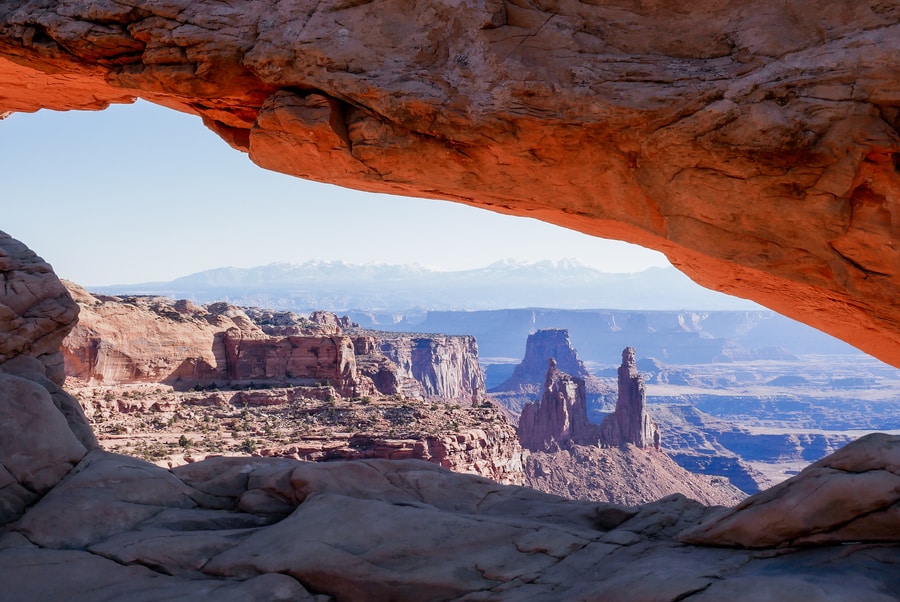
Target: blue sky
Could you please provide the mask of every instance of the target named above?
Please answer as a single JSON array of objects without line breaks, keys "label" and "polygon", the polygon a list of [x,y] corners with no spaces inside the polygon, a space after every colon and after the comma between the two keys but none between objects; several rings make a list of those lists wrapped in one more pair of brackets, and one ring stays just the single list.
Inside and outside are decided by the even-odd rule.
[{"label": "blue sky", "polygon": [[13,115],[0,122],[0,167],[3,195],[1,229],[24,242],[53,265],[59,275],[88,286],[166,280],[210,268],[226,266],[249,267],[276,262],[303,262],[311,259],[340,260],[350,263],[417,263],[442,270],[482,267],[499,259],[533,260],[571,258],[604,271],[631,272],[669,264],[663,255],[624,243],[595,238],[530,219],[505,216],[449,202],[376,195],[301,180],[257,168],[244,154],[232,149],[205,128],[199,119],[143,102],[114,106],[102,112],[52,112]]}]

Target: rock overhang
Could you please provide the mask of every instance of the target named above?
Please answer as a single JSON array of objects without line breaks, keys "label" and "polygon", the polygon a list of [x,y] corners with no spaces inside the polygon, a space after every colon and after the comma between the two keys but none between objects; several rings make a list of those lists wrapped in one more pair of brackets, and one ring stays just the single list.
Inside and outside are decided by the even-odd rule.
[{"label": "rock overhang", "polygon": [[262,167],[360,189],[453,200],[508,213],[535,217],[594,235],[627,240],[663,251],[677,267],[706,286],[752,299],[837,336],[888,362],[900,364],[900,318],[894,304],[900,290],[900,172],[900,68],[893,59],[900,50],[900,11],[889,6],[854,6],[832,1],[786,6],[760,0],[737,7],[721,0],[708,0],[686,11],[663,5],[499,2],[448,3],[434,0],[411,7],[404,0],[310,5],[281,1],[268,10],[255,3],[176,2],[142,4],[69,0],[53,3],[8,3],[0,8],[0,112],[47,108],[92,109],[138,97],[200,115],[208,126]]}]

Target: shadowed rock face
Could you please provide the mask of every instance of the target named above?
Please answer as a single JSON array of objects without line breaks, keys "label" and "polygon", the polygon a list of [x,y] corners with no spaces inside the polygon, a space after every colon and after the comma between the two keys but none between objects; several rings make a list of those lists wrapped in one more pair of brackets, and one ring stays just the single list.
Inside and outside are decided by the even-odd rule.
[{"label": "shadowed rock face", "polygon": [[388,0],[360,3],[172,1],[132,5],[109,1],[69,0],[0,4],[0,111],[32,111],[42,107],[94,109],[139,97],[202,116],[204,123],[264,168],[361,189],[447,199],[549,221],[592,234],[633,241],[665,252],[677,266],[706,286],[753,299],[842,338],[887,361],[900,364],[900,326],[895,301],[900,295],[900,249],[897,245],[900,199],[900,87],[900,8],[891,3],[805,2],[703,0],[687,6],[626,0],[599,3],[478,0],[470,2]]}]

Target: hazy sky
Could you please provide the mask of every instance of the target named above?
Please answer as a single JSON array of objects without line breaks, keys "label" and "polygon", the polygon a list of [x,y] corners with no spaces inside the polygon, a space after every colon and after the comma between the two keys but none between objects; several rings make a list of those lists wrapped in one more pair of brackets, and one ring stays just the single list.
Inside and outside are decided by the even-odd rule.
[{"label": "hazy sky", "polygon": [[102,112],[51,112],[12,115],[0,123],[0,170],[3,196],[0,229],[27,244],[52,264],[59,275],[88,286],[166,280],[210,268],[227,266],[248,267],[276,262],[302,262],[312,259],[343,260],[349,263],[417,263],[441,269],[477,268],[504,258],[531,260],[572,258],[603,271],[631,272],[669,264],[663,255],[629,244],[595,238],[527,218],[514,218],[453,203],[363,193],[297,179],[258,168],[244,154],[232,149],[204,127],[199,119],[140,101],[136,105],[114,106]]}]

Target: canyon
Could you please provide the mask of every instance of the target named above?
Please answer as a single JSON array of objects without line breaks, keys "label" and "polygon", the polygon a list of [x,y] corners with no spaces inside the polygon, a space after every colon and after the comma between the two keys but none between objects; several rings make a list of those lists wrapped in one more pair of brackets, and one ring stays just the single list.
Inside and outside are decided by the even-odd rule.
[{"label": "canyon", "polygon": [[59,346],[76,322],[77,306],[46,264],[22,244],[0,234],[0,254],[6,286],[0,299],[9,325],[23,336],[0,357],[3,424],[12,425],[0,448],[3,470],[0,569],[6,593],[18,599],[118,600],[190,599],[195,600],[450,599],[683,599],[708,600],[787,595],[808,599],[891,600],[898,586],[896,535],[892,528],[897,499],[897,437],[872,435],[852,443],[772,490],[753,496],[732,509],[705,506],[677,494],[636,508],[594,501],[573,501],[477,476],[452,473],[432,463],[412,459],[302,462],[293,458],[215,457],[166,470],[142,460],[100,450],[77,401],[50,378],[62,364]]},{"label": "canyon", "polygon": [[355,330],[351,322],[327,312],[313,312],[309,318],[286,312],[240,308],[221,302],[202,307],[185,300],[175,301],[162,297],[92,295],[76,284],[66,283],[80,307],[80,321],[62,343],[66,372],[74,381],[86,384],[109,384],[161,383],[183,390],[217,385],[244,386],[251,384],[309,385],[326,384],[345,397],[358,397],[374,393],[460,401],[467,404],[479,403],[484,395],[483,375],[477,361],[477,346],[472,336],[409,335]]},{"label": "canyon", "polygon": [[[636,370],[633,348],[623,350],[616,408],[599,424],[591,424],[587,414],[585,379],[562,372],[555,357],[547,357],[548,365],[540,401],[526,403],[519,418],[517,431],[522,447],[531,451],[525,458],[524,483],[533,489],[575,499],[635,505],[655,501],[673,494],[680,494],[709,505],[731,506],[743,500],[744,494],[721,478],[708,478],[688,472],[660,450],[660,431],[647,412],[642,376]],[[568,365],[579,369],[583,366],[568,343],[566,331],[537,331],[529,340],[525,359],[517,367],[514,381],[528,380],[529,370],[537,357],[548,349],[546,343],[552,341]]]},{"label": "canyon", "polygon": [[[140,97],[192,114],[262,167],[367,190],[452,200],[550,221],[595,235],[624,239],[661,250],[685,273],[712,288],[744,296],[820,328],[892,364],[900,364],[898,203],[900,10],[890,3],[848,5],[835,0],[785,4],[758,0],[741,4],[707,0],[685,9],[664,3],[470,2],[383,0],[368,3],[132,2],[66,0],[0,4],[0,112],[99,108]],[[0,407],[5,416],[0,448],[2,511],[0,570],[6,593],[19,599],[129,600],[172,599],[563,599],[744,600],[772,598],[892,601],[900,587],[897,569],[898,437],[875,434],[857,440],[784,482],[729,509],[707,507],[676,496],[634,508],[561,499],[412,460],[305,463],[286,458],[212,459],[169,470],[100,450],[77,400],[63,390],[61,341],[74,326],[78,308],[44,262],[25,246],[0,234],[0,329]]]},{"label": "canyon", "polygon": [[[203,305],[163,297],[93,295],[69,281],[66,287],[79,306],[80,321],[62,343],[69,390],[79,401],[103,449],[135,456],[171,468],[221,455],[275,457],[318,462],[360,459],[421,459],[455,471],[480,475],[501,483],[524,485],[570,498],[631,504],[651,502],[676,492],[707,504],[733,505],[745,496],[717,481],[689,474],[661,453],[642,453],[644,449],[659,451],[658,432],[644,436],[639,424],[651,423],[646,411],[641,376],[635,372],[633,349],[619,385],[621,402],[601,426],[588,421],[585,391],[608,393],[613,388],[590,375],[573,348],[566,330],[539,330],[527,339],[524,357],[506,386],[512,392],[498,408],[485,394],[474,337],[368,331],[330,312],[314,311],[307,318],[290,312],[238,307],[219,302]],[[517,429],[507,421],[511,401],[544,392],[540,405],[527,402]],[[637,418],[639,430],[627,426]],[[549,372],[537,367],[552,362]]]}]

